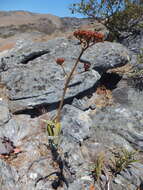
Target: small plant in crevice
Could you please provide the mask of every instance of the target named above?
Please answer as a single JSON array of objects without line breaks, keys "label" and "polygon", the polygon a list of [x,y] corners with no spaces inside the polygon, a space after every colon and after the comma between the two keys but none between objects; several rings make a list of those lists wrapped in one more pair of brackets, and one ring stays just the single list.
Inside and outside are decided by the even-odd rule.
[{"label": "small plant in crevice", "polygon": [[117,152],[113,152],[113,157],[111,159],[111,166],[110,164],[111,170],[112,172],[114,176],[115,176],[120,173],[126,169],[129,169],[127,168],[131,167],[132,164],[139,161],[140,160],[138,160],[135,158],[137,154],[137,151],[129,151],[125,149],[121,149],[121,150]]},{"label": "small plant in crevice", "polygon": [[102,151],[97,157],[97,158],[94,164],[92,165],[91,170],[92,175],[95,181],[99,181],[99,180],[101,176],[104,172],[105,166],[105,155]]},{"label": "small plant in crevice", "polygon": [[47,130],[49,141],[49,145],[53,145],[58,148],[58,145],[60,140],[61,126],[60,122],[56,122],[51,120],[43,120],[47,125]]},{"label": "small plant in crevice", "polygon": [[111,151],[111,159],[110,159],[108,154],[108,159],[104,152],[100,152],[97,157],[95,161],[90,168],[90,172],[95,182],[102,188],[100,189],[109,190],[110,188],[110,182],[111,182],[113,178],[115,178],[117,174],[119,174],[126,169],[128,169],[132,166],[134,165],[132,164],[140,161],[136,159],[138,151],[129,151],[125,149],[117,149]]},{"label": "small plant in crevice", "polygon": [[111,174],[109,170],[109,166],[108,166],[109,164],[105,154],[105,152],[100,152],[97,156],[96,160],[95,161],[92,165],[90,171],[92,178],[93,176],[94,182],[95,183],[97,183],[100,187],[100,188],[105,190],[109,190],[111,179]]}]

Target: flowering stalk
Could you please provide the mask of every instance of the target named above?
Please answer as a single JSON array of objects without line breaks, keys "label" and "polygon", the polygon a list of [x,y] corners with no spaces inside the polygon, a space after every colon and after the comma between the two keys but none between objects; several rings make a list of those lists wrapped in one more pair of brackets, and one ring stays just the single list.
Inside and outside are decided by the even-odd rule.
[{"label": "flowering stalk", "polygon": [[[101,33],[96,32],[92,31],[80,30],[78,30],[74,32],[74,36],[79,40],[80,40],[81,46],[81,51],[71,71],[67,77],[64,87],[63,93],[62,96],[59,107],[57,112],[56,119],[56,123],[59,123],[60,122],[61,114],[61,110],[64,102],[64,98],[69,84],[71,80],[73,74],[79,62],[81,57],[86,50],[88,48],[95,44],[95,43],[103,41],[103,34]],[[59,60],[61,59],[62,60],[60,57]],[[86,68],[85,71],[87,71]]]},{"label": "flowering stalk", "polygon": [[63,65],[61,65],[63,72],[65,75],[66,76],[68,77],[68,75],[65,70]]},{"label": "flowering stalk", "polygon": [[64,88],[62,96],[59,107],[57,112],[56,121],[56,122],[60,122],[61,111],[64,101],[64,99],[68,86],[74,72],[77,66],[79,61],[85,50],[86,49],[82,48],[79,56],[77,59],[77,60],[74,65],[70,73],[67,77],[67,78]]},{"label": "flowering stalk", "polygon": [[[103,41],[103,34],[91,31],[81,30],[79,30],[74,32],[74,36],[79,40],[80,40],[81,48],[81,50],[79,55],[74,65],[69,74],[67,74],[64,68],[63,64],[65,60],[64,58],[58,58],[56,59],[56,63],[62,67],[64,74],[66,74],[66,79],[64,87],[63,92],[57,113],[55,118],[56,119],[44,121],[47,123],[47,129],[48,135],[52,138],[48,141],[51,146],[55,146],[57,149],[58,144],[59,144],[61,129],[61,125],[60,121],[61,117],[61,111],[63,106],[64,100],[68,86],[72,78],[72,76],[81,58],[81,57],[86,50],[88,48],[95,44],[95,43]],[[84,66],[85,72],[89,70],[90,66],[90,65],[86,63]]]},{"label": "flowering stalk", "polygon": [[64,74],[67,76],[68,76],[64,68],[64,65],[63,64],[65,60],[64,58],[57,58],[56,61],[57,64],[61,66],[62,69]]}]

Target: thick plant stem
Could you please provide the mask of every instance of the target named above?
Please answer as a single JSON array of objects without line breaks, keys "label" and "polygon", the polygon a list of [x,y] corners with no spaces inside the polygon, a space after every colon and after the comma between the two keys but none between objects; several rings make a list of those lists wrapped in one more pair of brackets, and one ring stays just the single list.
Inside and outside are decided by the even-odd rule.
[{"label": "thick plant stem", "polygon": [[64,102],[64,99],[68,86],[74,72],[77,66],[80,59],[84,52],[87,48],[86,46],[86,48],[82,48],[78,58],[77,59],[69,75],[68,75],[65,83],[63,92],[59,107],[57,112],[56,121],[56,122],[60,122],[61,112],[62,107]]}]

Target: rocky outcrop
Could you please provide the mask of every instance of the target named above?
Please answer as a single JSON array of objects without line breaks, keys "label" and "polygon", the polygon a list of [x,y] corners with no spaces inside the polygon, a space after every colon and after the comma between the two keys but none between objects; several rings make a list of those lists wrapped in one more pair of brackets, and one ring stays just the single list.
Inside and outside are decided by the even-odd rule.
[{"label": "rocky outcrop", "polygon": [[[43,43],[21,40],[17,41],[16,46],[4,54],[1,54],[0,71],[0,82],[7,87],[6,92],[6,100],[0,93],[0,185],[2,190],[28,190],[33,190],[46,189],[51,190],[60,188],[62,190],[84,189],[89,190],[95,182],[96,189],[102,189],[109,185],[112,190],[128,190],[128,185],[131,190],[136,190],[142,186],[143,176],[143,167],[141,158],[143,147],[142,139],[143,115],[142,105],[143,99],[142,92],[138,91],[128,83],[128,75],[115,73],[115,69],[129,64],[130,58],[130,51],[122,45],[118,43],[105,42],[96,44],[88,49],[82,57],[75,73],[68,87],[63,106],[61,117],[62,132],[60,136],[60,140],[58,156],[61,168],[57,166],[53,160],[53,155],[48,145],[48,136],[46,130],[46,123],[42,120],[48,120],[55,116],[56,110],[62,94],[66,77],[61,67],[54,62],[57,57],[65,57],[64,67],[68,74],[80,52],[80,46],[77,40],[64,38],[57,38]],[[105,155],[106,167],[111,160],[112,152],[121,148],[125,148],[129,151],[139,150],[138,157],[139,161],[131,165],[115,175],[108,182],[107,179],[109,174],[105,172],[100,176],[102,185],[94,181],[91,166],[95,166],[98,155],[103,151]],[[84,66],[85,62],[91,65],[89,71],[85,71]]]},{"label": "rocky outcrop", "polygon": [[[71,41],[64,38],[57,38],[46,43],[40,44],[26,43],[11,50],[11,55],[1,59],[1,64],[5,64],[5,68],[7,67],[8,69],[1,73],[1,82],[5,83],[8,89],[8,93],[10,100],[10,107],[13,112],[21,110],[34,108],[38,105],[42,104],[49,105],[58,103],[61,97],[62,91],[65,81],[65,77],[63,72],[61,68],[55,63],[55,59],[61,56],[65,57],[65,68],[68,73],[74,63],[80,51],[80,47],[76,41]],[[89,49],[85,54],[78,67],[77,72],[78,72],[72,81],[69,86],[69,90],[67,93],[66,100],[72,101],[69,99],[81,94],[94,87],[101,76],[97,72],[98,70],[104,72],[109,69],[115,67],[125,65],[129,60],[128,50],[119,44],[107,42],[105,42],[96,45]],[[84,72],[83,63],[85,61],[91,62],[91,70],[87,72]],[[105,60],[105,55],[107,59]]]},{"label": "rocky outcrop", "polygon": [[[77,57],[80,51],[80,47],[77,43],[77,41],[72,40],[68,40],[65,38],[58,38],[45,43],[39,43],[35,44],[31,43],[24,44],[13,49],[9,55],[1,60],[2,64],[9,69],[1,73],[1,82],[5,83],[7,87],[10,100],[10,108],[12,112],[33,108],[41,104],[48,106],[57,104],[60,100],[62,93],[63,88],[65,81],[65,77],[63,72],[60,66],[55,63],[55,59],[61,56],[65,58],[65,69],[68,74]],[[100,43],[94,46],[88,50],[80,61],[79,65],[77,69],[77,73],[72,81],[69,86],[69,89],[66,95],[65,100],[70,101],[75,97],[86,92],[94,87],[100,78],[99,71],[102,73],[111,68],[124,65],[129,62],[129,57],[127,49],[120,45],[116,43],[104,42],[105,43]],[[84,72],[84,68],[83,65],[85,61],[91,63],[91,68],[88,72]]]},{"label": "rocky outcrop", "polygon": [[130,60],[129,52],[125,47],[118,43],[105,42],[103,43],[99,43],[95,46],[94,47],[89,49],[83,56],[83,60],[87,60],[91,63],[91,67],[96,70],[102,73],[106,72],[109,69],[113,68],[120,67],[128,63]]},{"label": "rocky outcrop", "polygon": [[[62,190],[67,189],[67,183],[69,190],[75,188],[80,189],[85,184],[88,190],[93,181],[89,168],[95,161],[98,154],[103,151],[107,152],[116,147],[124,147],[130,150],[138,149],[142,151],[142,136],[140,133],[142,125],[142,111],[140,106],[142,102],[142,100],[138,93],[134,91],[129,95],[130,104],[129,106],[119,105],[109,107],[103,110],[100,110],[94,115],[91,110],[85,112],[69,105],[64,106],[62,114],[62,119],[63,133],[61,136],[61,142],[60,146],[62,150],[61,155],[70,164],[65,166],[64,173],[66,181],[63,181],[63,185]],[[49,113],[33,119],[26,115],[17,115],[12,118],[0,128],[0,137],[2,138],[5,136],[10,139],[14,146],[20,150],[20,153],[14,155],[11,153],[6,160],[1,159],[0,163],[1,173],[0,172],[1,180],[2,190],[7,188],[9,190],[14,187],[18,189],[18,190],[47,188],[52,190],[55,183],[57,168],[52,163],[52,156],[50,151],[47,147],[47,135],[45,131],[45,124],[42,119],[49,119]],[[123,189],[128,190],[129,183],[131,189],[134,190],[141,185],[143,173],[142,172],[142,164],[138,163],[134,163],[134,165],[118,174],[110,183],[110,188],[113,189],[115,188],[119,190]],[[95,187],[100,188],[98,184],[95,184]],[[4,151],[4,149],[0,149],[0,151]],[[4,153],[8,155],[8,152]],[[49,178],[45,177],[49,175]],[[136,98],[135,102],[134,96]],[[103,182],[104,184],[104,177]]]}]

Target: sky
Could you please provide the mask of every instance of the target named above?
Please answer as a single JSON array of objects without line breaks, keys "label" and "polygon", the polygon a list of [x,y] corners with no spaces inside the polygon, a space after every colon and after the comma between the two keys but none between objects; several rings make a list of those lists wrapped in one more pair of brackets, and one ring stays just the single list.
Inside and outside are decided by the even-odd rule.
[{"label": "sky", "polygon": [[79,0],[0,0],[0,10],[3,11],[21,10],[33,12],[40,13],[52,14],[57,16],[64,17],[73,17],[73,16],[77,17],[81,17],[82,16],[78,14],[72,15],[69,9],[69,5],[73,3],[79,2]]}]

